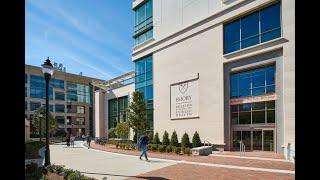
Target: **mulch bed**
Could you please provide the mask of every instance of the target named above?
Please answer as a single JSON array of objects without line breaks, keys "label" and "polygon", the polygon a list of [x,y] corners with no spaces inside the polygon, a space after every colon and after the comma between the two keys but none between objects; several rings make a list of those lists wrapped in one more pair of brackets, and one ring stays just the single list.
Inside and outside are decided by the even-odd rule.
[{"label": "mulch bed", "polygon": [[64,180],[64,177],[55,173],[48,172],[49,173],[45,176],[49,179],[47,180]]}]

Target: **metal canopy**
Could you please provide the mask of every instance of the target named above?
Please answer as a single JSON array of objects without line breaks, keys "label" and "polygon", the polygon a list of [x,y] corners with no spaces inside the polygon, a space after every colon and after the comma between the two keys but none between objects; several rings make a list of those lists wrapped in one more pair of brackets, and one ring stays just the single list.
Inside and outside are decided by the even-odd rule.
[{"label": "metal canopy", "polygon": [[135,72],[133,71],[127,73],[112,79],[104,81],[96,80],[92,80],[91,84],[100,88],[107,91],[127,85],[133,83],[134,81]]}]

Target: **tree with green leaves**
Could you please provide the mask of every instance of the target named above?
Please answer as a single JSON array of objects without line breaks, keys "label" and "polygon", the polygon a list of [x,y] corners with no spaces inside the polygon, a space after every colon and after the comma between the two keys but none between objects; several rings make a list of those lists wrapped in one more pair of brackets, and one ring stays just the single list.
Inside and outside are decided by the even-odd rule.
[{"label": "tree with green leaves", "polygon": [[162,144],[165,145],[169,145],[170,144],[169,135],[167,131],[165,131],[163,135],[163,137]]},{"label": "tree with green leaves", "polygon": [[181,146],[185,148],[189,147],[190,149],[190,142],[188,134],[185,132],[182,138],[181,142]]},{"label": "tree with green leaves", "polygon": [[160,144],[160,141],[158,132],[156,132],[154,137],[153,140],[153,144]]},{"label": "tree with green leaves", "polygon": [[108,138],[116,138],[116,128],[111,128],[107,131],[108,133]]},{"label": "tree with green leaves", "polygon": [[202,144],[200,138],[200,137],[197,131],[196,131],[193,136],[192,141],[192,146],[195,147],[200,147]]},{"label": "tree with green leaves", "polygon": [[[46,131],[46,111],[44,107],[41,107],[34,112],[33,116],[32,120],[31,118],[32,123],[38,132],[39,132],[40,128],[40,120],[41,122],[41,131],[43,135],[42,134],[42,138]],[[56,119],[53,116],[49,111],[48,119],[49,121],[49,135],[53,135],[56,131],[58,128]]]},{"label": "tree with green leaves", "polygon": [[129,106],[127,110],[128,114],[128,119],[129,127],[131,127],[137,135],[138,137],[145,131],[147,127],[146,108],[146,103],[141,92],[136,91],[132,93],[132,101]]},{"label": "tree with green leaves", "polygon": [[171,138],[170,145],[172,146],[176,146],[177,148],[178,144],[179,146],[178,139],[176,131],[173,131],[172,136],[171,134]]},{"label": "tree with green leaves", "polygon": [[118,138],[127,139],[129,134],[130,130],[129,124],[126,122],[121,122],[123,123],[118,123],[116,128],[115,133],[116,134]]}]

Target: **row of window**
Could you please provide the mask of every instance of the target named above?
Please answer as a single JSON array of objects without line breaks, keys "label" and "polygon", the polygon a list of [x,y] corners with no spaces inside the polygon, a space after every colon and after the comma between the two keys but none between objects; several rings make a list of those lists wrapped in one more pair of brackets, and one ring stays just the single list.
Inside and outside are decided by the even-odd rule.
[{"label": "row of window", "polygon": [[279,2],[275,4],[270,6],[266,8],[262,9],[240,18],[224,25],[224,30],[223,34],[224,40],[224,53],[228,53],[242,49],[248,47],[261,43],[269,41],[276,38],[281,37],[281,7]]},{"label": "row of window", "polygon": [[[55,112],[65,112],[65,105],[63,104],[54,104],[56,105],[49,104],[49,110],[50,112],[54,112],[53,107],[54,105],[55,107]],[[41,104],[40,102],[32,102],[31,100],[30,105],[30,111],[32,111],[36,110],[41,107],[45,107],[45,104]],[[84,106],[77,106],[77,111],[73,113],[78,113],[83,114],[85,113]],[[25,108],[27,111],[28,107],[28,103],[29,102],[25,101]],[[68,112],[69,114],[69,111]]]},{"label": "row of window", "polygon": [[275,101],[267,101],[265,102],[249,103],[236,105],[232,105],[231,108],[231,120],[233,124],[260,124],[271,123],[275,123]]},{"label": "row of window", "polygon": [[271,66],[265,67],[233,74],[230,77],[231,95],[230,93],[231,98],[244,97],[249,96],[253,96],[271,93],[275,93],[275,66],[273,65]]},{"label": "row of window", "polygon": [[152,0],[147,0],[144,4],[140,5],[134,10],[135,22],[134,33],[135,45],[137,45],[153,37],[153,29],[152,31],[153,25],[152,27],[153,22],[153,18],[152,13],[153,15],[153,9]]},{"label": "row of window", "polygon": [[92,102],[92,95],[93,97],[92,90],[92,86],[70,82],[67,82],[67,100],[71,101],[75,101],[78,102],[91,104]]}]

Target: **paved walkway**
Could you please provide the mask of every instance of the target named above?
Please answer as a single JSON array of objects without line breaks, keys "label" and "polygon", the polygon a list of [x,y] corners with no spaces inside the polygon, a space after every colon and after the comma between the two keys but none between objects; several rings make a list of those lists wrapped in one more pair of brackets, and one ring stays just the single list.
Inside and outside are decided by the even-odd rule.
[{"label": "paved walkway", "polygon": [[159,169],[165,167],[176,164],[176,162],[172,162],[160,160],[152,160],[149,162],[139,160],[137,156],[125,156],[117,154],[111,153],[106,153],[101,151],[90,149],[85,148],[81,145],[83,141],[76,141],[74,149],[73,147],[68,148],[64,143],[54,144],[56,145],[50,145],[51,164],[64,165],[68,168],[80,171],[87,176],[92,177],[99,179],[106,177],[111,180],[123,179],[133,177],[137,176],[136,175]]},{"label": "paved walkway", "polygon": [[[291,166],[279,168],[273,164],[286,163],[290,165],[290,163],[284,162],[253,160],[260,165],[257,167],[246,164],[247,159],[219,157],[210,157],[172,156],[171,158],[160,158],[154,155],[156,153],[150,153],[152,158],[149,158],[151,162],[142,161],[137,158],[138,152],[136,151],[125,151],[133,154],[121,154],[114,152],[107,152],[104,150],[92,149],[88,149],[83,146],[83,143],[78,141],[74,148],[67,148],[65,144],[51,145],[51,162],[55,164],[61,164],[66,165],[67,168],[78,170],[88,176],[94,177],[98,179],[105,177],[109,179],[185,179],[268,179],[294,179],[294,172]],[[223,161],[228,163],[215,163],[216,161],[188,161],[194,159],[204,159],[208,160],[217,159],[221,159],[217,162]],[[230,159],[244,162],[243,165],[236,163],[236,165],[230,163]],[[95,144],[93,142],[91,147],[104,147]],[[173,159],[172,157],[180,157],[180,159]],[[182,157],[188,158],[184,160]],[[261,167],[262,164],[266,165]]]}]

